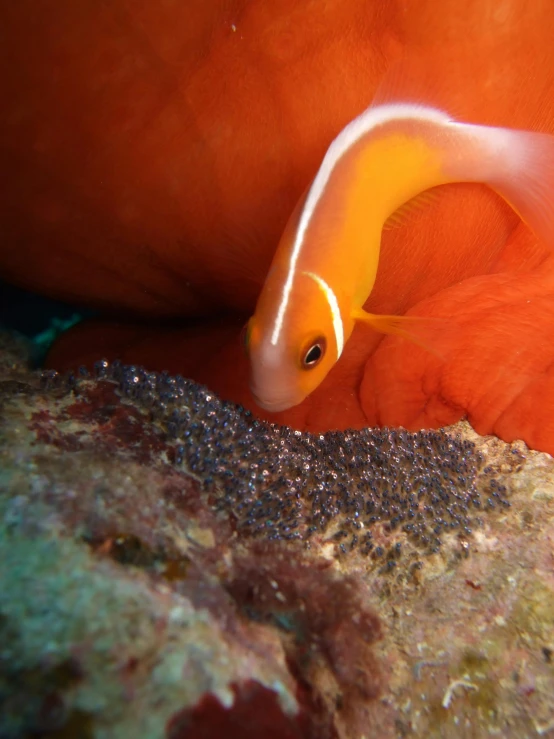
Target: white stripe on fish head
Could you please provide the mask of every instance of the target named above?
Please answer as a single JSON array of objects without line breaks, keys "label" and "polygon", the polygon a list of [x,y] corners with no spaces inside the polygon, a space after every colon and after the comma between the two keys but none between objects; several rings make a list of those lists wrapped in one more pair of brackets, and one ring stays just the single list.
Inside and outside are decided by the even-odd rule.
[{"label": "white stripe on fish head", "polygon": [[336,295],[328,283],[315,273],[309,272],[302,272],[307,276],[314,280],[320,289],[324,296],[330,309],[337,349],[337,361],[342,353],[344,345],[344,328],[339,305]]}]

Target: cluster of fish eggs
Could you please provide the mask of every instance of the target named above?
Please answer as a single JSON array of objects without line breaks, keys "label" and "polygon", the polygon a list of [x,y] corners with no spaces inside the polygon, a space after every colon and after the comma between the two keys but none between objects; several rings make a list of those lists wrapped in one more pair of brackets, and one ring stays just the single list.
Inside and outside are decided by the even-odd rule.
[{"label": "cluster of fish eggs", "polygon": [[[116,383],[120,394],[151,414],[152,419],[163,427],[171,444],[173,461],[201,481],[218,507],[235,519],[235,525],[243,535],[275,540],[321,540],[333,543],[340,554],[355,550],[393,570],[403,549],[422,554],[439,552],[447,532],[456,532],[465,549],[473,528],[481,523],[482,512],[508,505],[505,487],[489,476],[473,443],[440,431],[408,432],[402,429],[368,429],[318,434],[302,432],[255,419],[248,410],[229,402],[222,401],[206,388],[185,378],[103,360],[95,364],[95,377]],[[72,386],[78,381],[71,375],[66,381]]]}]

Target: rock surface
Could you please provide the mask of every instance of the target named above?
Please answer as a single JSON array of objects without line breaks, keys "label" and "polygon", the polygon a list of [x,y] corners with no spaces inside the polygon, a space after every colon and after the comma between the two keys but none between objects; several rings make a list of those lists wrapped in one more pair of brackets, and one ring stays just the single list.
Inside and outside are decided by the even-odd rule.
[{"label": "rock surface", "polygon": [[182,379],[98,363],[97,378],[49,375],[42,377],[27,370],[25,344],[2,334],[0,366],[0,737],[93,737],[341,737],[532,737],[554,731],[554,599],[553,568],[554,462],[551,457],[475,434],[466,423],[430,435],[381,430],[322,435],[296,434],[255,421],[240,408],[219,402],[209,391]]}]

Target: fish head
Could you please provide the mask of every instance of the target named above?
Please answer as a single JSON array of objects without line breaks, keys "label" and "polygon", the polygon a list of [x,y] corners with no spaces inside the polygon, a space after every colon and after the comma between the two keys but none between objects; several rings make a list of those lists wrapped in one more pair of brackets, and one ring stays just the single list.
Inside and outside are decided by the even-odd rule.
[{"label": "fish head", "polygon": [[270,279],[263,288],[254,316],[250,320],[247,332],[247,350],[250,358],[251,376],[250,388],[257,404],[266,410],[275,412],[282,411],[299,404],[318,387],[339,358],[344,344],[344,333],[338,300],[327,291],[328,283],[313,273],[303,272],[295,276],[288,295],[283,293],[283,280],[279,291],[273,290]]}]

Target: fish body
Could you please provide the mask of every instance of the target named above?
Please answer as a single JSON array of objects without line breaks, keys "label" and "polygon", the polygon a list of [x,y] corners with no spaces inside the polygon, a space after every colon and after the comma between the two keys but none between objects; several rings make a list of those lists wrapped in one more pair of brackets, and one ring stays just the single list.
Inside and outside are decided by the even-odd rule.
[{"label": "fish body", "polygon": [[364,321],[380,332],[400,334],[417,340],[417,318],[371,315],[362,310],[376,281],[383,224],[401,206],[430,188],[456,182],[483,182],[497,191],[535,232],[539,239],[554,247],[554,137],[545,134],[458,122],[442,110],[421,104],[389,103],[370,107],[345,127],[329,147],[318,173],[292,215],[283,234],[248,328],[248,348],[251,365],[251,389],[258,405],[268,410],[281,411],[302,402],[321,382],[339,358],[357,320]]}]

